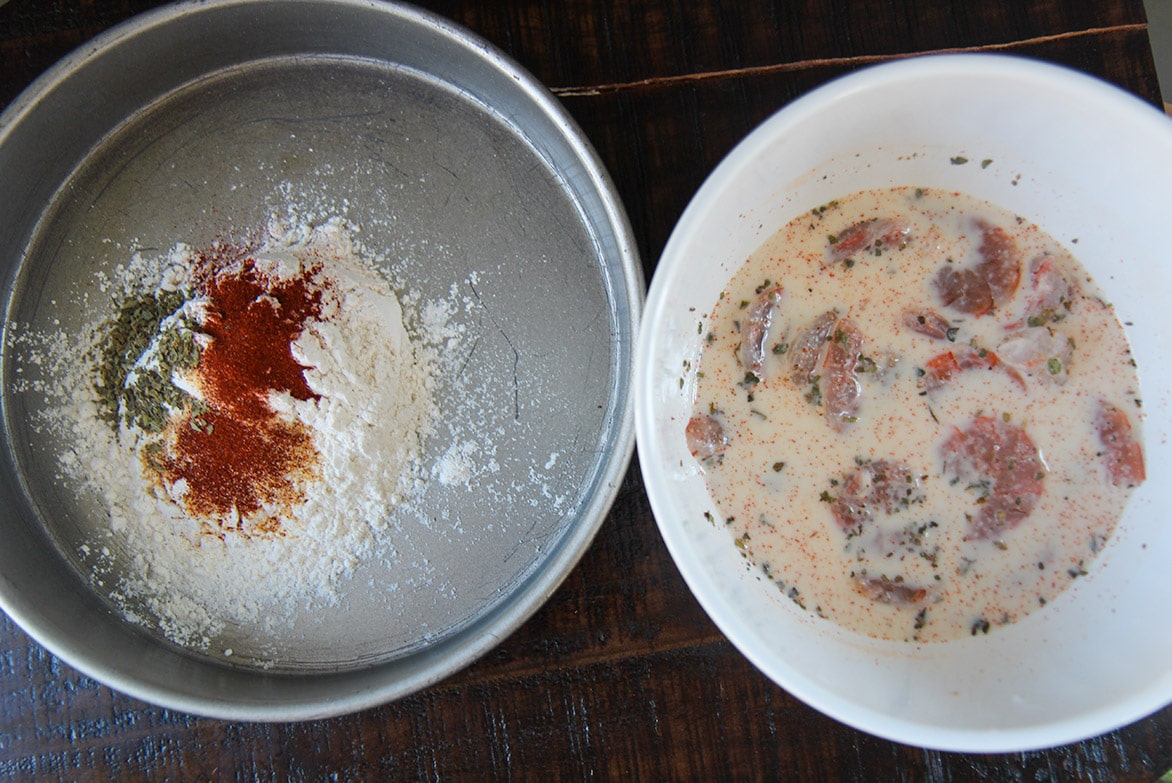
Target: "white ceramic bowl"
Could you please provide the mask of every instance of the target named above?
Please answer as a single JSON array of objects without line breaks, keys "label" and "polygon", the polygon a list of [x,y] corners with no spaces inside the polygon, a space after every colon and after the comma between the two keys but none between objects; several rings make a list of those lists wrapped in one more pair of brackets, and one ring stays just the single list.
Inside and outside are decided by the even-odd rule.
[{"label": "white ceramic bowl", "polygon": [[[1168,210],[1172,203],[1172,124],[1154,108],[1098,80],[1056,66],[992,55],[947,55],[913,59],[867,69],[828,84],[784,108],[746,138],[710,176],[688,207],[667,244],[651,285],[637,353],[636,428],[640,460],[653,510],[668,548],[698,600],[730,640],[774,682],[815,708],[860,730],[903,743],[945,750],[999,753],[1053,746],[1094,736],[1144,717],[1172,702],[1172,482],[1164,480],[1172,460],[1172,373],[1165,342],[1172,333],[1172,272]],[[760,243],[801,212],[860,189],[901,185],[949,188],[982,197],[1035,221],[1053,236],[1078,239],[1077,254],[1115,306],[1133,345],[1141,373],[1148,480],[1133,497],[1113,537],[1090,571],[1047,607],[995,633],[953,642],[918,645],[877,641],[810,617],[747,569],[728,532],[705,522],[704,510],[716,510],[684,441],[695,378],[680,383],[682,363],[700,355],[697,313],[708,312],[726,281]]]}]

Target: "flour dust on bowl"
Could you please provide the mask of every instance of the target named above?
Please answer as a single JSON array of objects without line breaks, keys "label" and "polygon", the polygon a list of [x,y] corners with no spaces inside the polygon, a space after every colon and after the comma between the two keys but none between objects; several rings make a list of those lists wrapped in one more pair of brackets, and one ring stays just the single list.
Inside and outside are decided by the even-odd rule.
[{"label": "flour dust on bowl", "polygon": [[1082,740],[1139,719],[1172,702],[1172,621],[1166,601],[1172,580],[1163,564],[1172,553],[1168,489],[1157,478],[1167,469],[1172,382],[1157,337],[1172,326],[1162,300],[1169,285],[1159,207],[1172,195],[1161,171],[1172,162],[1172,127],[1161,113],[1108,85],[1065,69],[1016,58],[948,55],[921,58],[859,71],[793,102],[748,136],[708,178],[673,231],[651,284],[636,359],[636,426],[641,466],[658,525],[691,590],[732,642],[771,679],[812,706],[861,730],[907,744],[954,751],[1013,752]]},{"label": "flour dust on bowl", "polygon": [[52,652],[104,683],[165,707],[236,719],[287,720],[344,713],[411,693],[471,662],[530,617],[576,563],[606,514],[634,448],[630,377],[642,284],[625,215],[595,154],[549,93],[491,46],[438,17],[392,4],[350,1],[227,0],[167,7],[114,29],[47,72],[0,117],[0,253],[5,269],[2,605],[11,617]]}]

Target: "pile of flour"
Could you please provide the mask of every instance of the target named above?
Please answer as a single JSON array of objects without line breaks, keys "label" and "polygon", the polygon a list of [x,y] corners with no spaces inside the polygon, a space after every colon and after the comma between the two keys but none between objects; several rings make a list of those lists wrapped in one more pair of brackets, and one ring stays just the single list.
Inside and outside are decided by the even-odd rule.
[{"label": "pile of flour", "polygon": [[[331,282],[320,317],[309,322],[291,348],[316,399],[297,400],[285,393],[269,401],[280,416],[298,420],[310,430],[319,459],[316,478],[303,486],[305,501],[282,518],[279,534],[243,536],[229,530],[213,535],[146,476],[140,456],[143,434],[123,425],[117,433],[101,418],[92,362],[77,363],[66,375],[70,390],[52,412],[75,446],[60,457],[63,475],[99,497],[109,512],[109,528],[82,552],[92,561],[94,578],[132,619],[157,627],[175,643],[204,651],[233,627],[275,636],[301,612],[338,603],[341,583],[362,562],[392,555],[391,511],[417,494],[434,468],[423,463],[423,442],[435,428],[434,343],[410,336],[392,287],[355,247],[353,227],[335,218],[314,224],[274,220],[252,257],[281,276],[318,263]],[[192,264],[192,249],[178,244],[169,253],[151,259],[140,255],[100,284],[105,291],[127,292],[153,280],[160,289],[183,287]]]}]

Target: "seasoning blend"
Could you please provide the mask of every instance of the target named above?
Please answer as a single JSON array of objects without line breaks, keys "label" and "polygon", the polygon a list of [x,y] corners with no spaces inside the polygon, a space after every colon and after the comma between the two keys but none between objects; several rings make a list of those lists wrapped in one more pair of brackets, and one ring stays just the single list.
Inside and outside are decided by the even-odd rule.
[{"label": "seasoning blend", "polygon": [[165,259],[136,259],[120,282],[115,315],[94,327],[94,345],[72,373],[68,412],[76,447],[61,456],[63,471],[100,494],[109,511],[110,528],[87,548],[98,581],[108,572],[120,574],[110,594],[130,618],[157,627],[178,644],[206,651],[226,628],[249,627],[277,637],[303,610],[336,604],[342,583],[359,563],[394,551],[388,525],[395,508],[415,492],[425,474],[422,445],[435,424],[433,351],[408,333],[392,287],[358,251],[352,239],[353,228],[336,217],[318,225],[273,222],[265,240],[253,247],[217,246],[198,252],[179,244]]}]

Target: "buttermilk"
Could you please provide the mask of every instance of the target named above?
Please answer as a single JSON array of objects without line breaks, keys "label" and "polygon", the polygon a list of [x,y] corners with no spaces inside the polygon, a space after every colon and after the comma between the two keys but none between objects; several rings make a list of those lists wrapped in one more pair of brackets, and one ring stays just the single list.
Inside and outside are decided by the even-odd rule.
[{"label": "buttermilk", "polygon": [[781,229],[746,260],[708,315],[693,413],[685,434],[734,544],[786,595],[806,609],[863,634],[893,640],[938,641],[987,632],[1043,607],[1086,571],[1110,537],[1132,489],[1144,479],[1137,372],[1122,327],[1081,264],[1063,244],[1026,220],[964,194],[915,188],[862,191],[813,209]]}]

